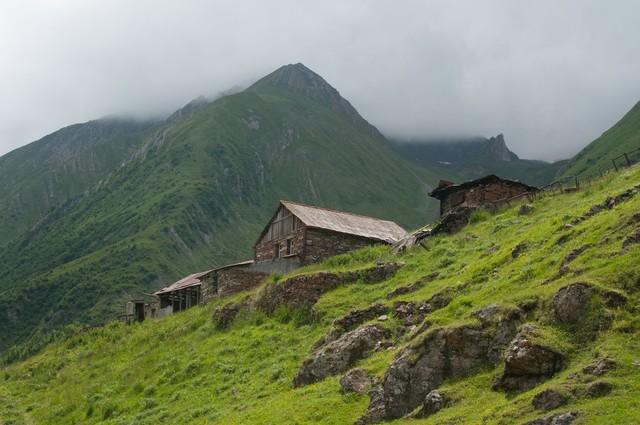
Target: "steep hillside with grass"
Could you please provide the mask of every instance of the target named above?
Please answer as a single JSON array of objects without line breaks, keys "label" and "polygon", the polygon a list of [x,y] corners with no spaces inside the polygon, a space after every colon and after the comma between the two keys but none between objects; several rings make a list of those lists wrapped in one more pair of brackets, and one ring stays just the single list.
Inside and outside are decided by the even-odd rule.
[{"label": "steep hillside with grass", "polygon": [[248,258],[254,241],[281,198],[391,219],[410,229],[434,217],[437,205],[424,195],[437,178],[413,167],[393,152],[387,140],[322,78],[301,64],[284,66],[246,90],[211,102],[196,100],[155,127],[117,169],[95,186],[56,208],[0,251],[0,354],[19,343],[8,355],[11,359],[24,354],[47,339],[52,332],[71,322],[98,324],[120,315],[123,300],[157,288],[183,275]]},{"label": "steep hillside with grass", "polygon": [[139,146],[155,125],[154,121],[144,122],[115,118],[106,118],[63,128],[35,142],[0,157],[0,231],[0,248],[34,225],[50,211],[90,189],[118,168]]},{"label": "steep hillside with grass", "polygon": [[509,149],[502,134],[487,139],[482,137],[458,140],[436,141],[432,140],[416,141],[394,140],[394,148],[402,156],[410,162],[457,182],[475,179],[491,174],[495,174],[501,177],[521,181],[528,184],[541,187],[551,182],[565,161],[558,161],[551,163],[543,161],[522,159]]},{"label": "steep hillside with grass", "polygon": [[[169,317],[128,326],[116,323],[97,329],[82,329],[57,341],[31,359],[5,367],[0,371],[0,419],[5,424],[349,424],[366,414],[383,413],[392,424],[523,424],[536,418],[565,417],[565,424],[640,424],[640,349],[638,308],[640,284],[640,169],[636,167],[608,177],[579,192],[538,198],[529,213],[520,215],[518,205],[492,213],[476,213],[472,224],[453,236],[438,236],[396,257],[386,248],[364,249],[294,273],[316,275],[314,279],[275,275],[261,288]],[[341,393],[341,377],[350,367],[358,367],[375,380],[371,394]],[[380,344],[351,346],[348,364],[331,370],[340,361],[330,355],[365,337],[364,328],[384,335]],[[421,407],[426,392],[437,388],[442,404],[432,394],[429,410]],[[322,279],[328,284],[308,293],[303,289]],[[377,272],[381,264],[399,264],[388,273]],[[372,272],[347,273],[374,267]],[[406,411],[419,417],[402,418]]]},{"label": "steep hillside with grass", "polygon": [[[570,160],[566,166],[559,170],[559,177],[579,175],[597,175],[601,172],[613,168],[612,159],[616,158],[625,153],[640,149],[640,102],[638,102],[621,120],[586,147]],[[630,159],[636,162],[640,161],[640,152],[635,152]],[[618,159],[618,165],[625,164],[625,159]]]}]

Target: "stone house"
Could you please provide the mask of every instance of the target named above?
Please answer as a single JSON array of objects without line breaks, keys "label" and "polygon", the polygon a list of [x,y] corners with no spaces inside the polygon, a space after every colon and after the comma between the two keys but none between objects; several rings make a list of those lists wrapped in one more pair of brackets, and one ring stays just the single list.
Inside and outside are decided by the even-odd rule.
[{"label": "stone house", "polygon": [[394,222],[346,212],[285,201],[280,201],[278,208],[259,236],[254,247],[254,260],[256,264],[261,264],[264,270],[280,271],[285,272],[300,266],[321,261],[330,257],[374,244],[393,244],[406,235],[406,231]]},{"label": "stone house", "polygon": [[428,195],[439,200],[440,200],[440,215],[443,216],[451,212],[461,208],[489,208],[497,202],[513,198],[517,196],[534,193],[539,189],[520,182],[501,178],[494,175],[489,175],[482,178],[460,184],[454,184],[451,182],[441,180],[439,186]]},{"label": "stone house", "polygon": [[276,272],[285,273],[304,265],[320,261],[333,256],[374,244],[393,244],[406,235],[406,231],[393,222],[355,214],[285,201],[281,201],[276,211],[260,235],[254,247],[254,259],[227,265],[214,269],[192,274],[181,279],[154,293],[160,299],[155,318],[181,311],[220,296],[226,296],[258,286],[270,274]]}]

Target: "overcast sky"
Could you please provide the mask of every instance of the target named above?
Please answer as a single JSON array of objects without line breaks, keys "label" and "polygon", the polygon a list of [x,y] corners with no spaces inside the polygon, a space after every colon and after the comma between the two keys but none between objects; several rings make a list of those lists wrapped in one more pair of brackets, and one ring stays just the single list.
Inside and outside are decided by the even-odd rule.
[{"label": "overcast sky", "polygon": [[275,0],[269,1],[51,0],[1,0],[0,5],[0,155],[64,126],[112,114],[141,115],[167,113],[201,94],[212,95],[238,84],[245,85],[283,64],[301,62],[323,76],[371,122],[387,135],[424,138],[504,133],[509,146],[522,157],[548,159],[570,156],[613,124],[640,99],[640,1],[539,1],[401,1],[331,1]]}]

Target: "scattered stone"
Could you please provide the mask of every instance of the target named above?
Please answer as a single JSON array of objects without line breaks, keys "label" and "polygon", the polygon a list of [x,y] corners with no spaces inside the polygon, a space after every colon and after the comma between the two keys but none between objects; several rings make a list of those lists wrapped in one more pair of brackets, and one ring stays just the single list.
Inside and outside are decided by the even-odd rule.
[{"label": "scattered stone", "polygon": [[246,299],[240,302],[236,302],[228,303],[221,307],[217,307],[214,311],[212,316],[212,320],[215,325],[217,329],[225,329],[230,326],[237,315],[243,307],[248,307],[250,302],[248,297]]},{"label": "scattered stone", "polygon": [[394,303],[393,310],[393,315],[406,327],[417,325],[423,322],[427,314],[447,306],[451,301],[453,297],[452,292],[449,288],[447,288],[435,294],[427,300],[419,304],[407,301],[398,301]]},{"label": "scattered stone", "polygon": [[591,397],[600,397],[604,396],[608,394],[612,391],[613,387],[611,383],[604,381],[597,381],[589,384],[586,389],[587,394]]},{"label": "scattered stone", "polygon": [[518,392],[527,390],[534,387],[539,383],[549,378],[562,369],[564,357],[563,355],[547,347],[542,346],[532,341],[532,337],[535,336],[535,327],[531,325],[525,325],[510,344],[504,354],[505,369],[503,375],[493,383],[493,388],[511,392],[514,391]]},{"label": "scattered stone", "polygon": [[434,272],[430,274],[423,277],[416,282],[409,285],[399,287],[390,292],[386,296],[386,298],[389,299],[402,295],[414,292],[422,288],[429,282],[434,280],[439,276],[439,272]]},{"label": "scattered stone", "polygon": [[515,246],[511,253],[512,258],[517,258],[526,250],[527,246],[528,245],[524,242],[521,242]]},{"label": "scattered stone", "polygon": [[417,413],[416,417],[427,417],[432,415],[436,413],[445,407],[447,401],[445,396],[441,392],[437,390],[433,390],[428,393],[423,402],[422,407],[418,413]]},{"label": "scattered stone", "polygon": [[319,381],[329,376],[343,372],[357,361],[367,356],[375,347],[379,341],[389,338],[390,332],[385,328],[378,324],[370,324],[358,328],[343,335],[338,339],[322,347],[305,360],[300,369],[293,382],[295,387],[298,387]]},{"label": "scattered stone", "polygon": [[386,315],[382,315],[377,318],[378,321],[387,321],[389,319],[388,315],[384,314]]},{"label": "scattered stone", "polygon": [[340,380],[341,390],[343,393],[347,393],[351,392],[359,394],[366,394],[371,389],[373,382],[372,377],[363,369],[359,368],[355,368],[348,371]]},{"label": "scattered stone", "polygon": [[586,311],[593,292],[592,287],[585,283],[574,283],[560,289],[553,298],[552,303],[553,313],[556,320],[561,323],[568,324],[573,324],[578,322]]},{"label": "scattered stone", "polygon": [[627,303],[627,299],[624,295],[619,292],[611,290],[608,290],[602,294],[604,300],[607,307],[614,308],[624,307]]},{"label": "scattered stone", "polygon": [[535,395],[532,401],[534,408],[538,410],[549,411],[561,406],[567,403],[567,398],[563,394],[558,391],[554,389],[547,389]]},{"label": "scattered stone", "polygon": [[524,204],[520,206],[518,213],[520,215],[527,215],[534,211],[534,206],[530,204]]},{"label": "scattered stone", "polygon": [[452,234],[457,232],[469,224],[469,220],[473,212],[477,210],[477,208],[469,207],[459,207],[449,212],[441,218],[439,222],[434,226],[431,232],[431,235],[447,234]]},{"label": "scattered stone", "polygon": [[615,360],[608,358],[600,359],[594,363],[584,367],[582,371],[587,374],[595,375],[596,376],[600,376],[616,368],[617,364]]},{"label": "scattered stone", "polygon": [[377,341],[375,348],[374,349],[375,351],[379,351],[393,349],[394,347],[392,342],[388,340]]},{"label": "scattered stone", "polygon": [[562,266],[565,266],[576,259],[577,257],[589,248],[592,246],[588,244],[572,250],[564,257],[562,262]]},{"label": "scattered stone", "polygon": [[545,418],[541,418],[530,421],[523,425],[570,425],[576,420],[578,416],[578,412],[567,412],[553,415]]},{"label": "scattered stone", "polygon": [[640,229],[636,229],[636,230],[633,234],[629,236],[623,241],[622,248],[625,249],[629,247],[631,245],[640,243]]}]

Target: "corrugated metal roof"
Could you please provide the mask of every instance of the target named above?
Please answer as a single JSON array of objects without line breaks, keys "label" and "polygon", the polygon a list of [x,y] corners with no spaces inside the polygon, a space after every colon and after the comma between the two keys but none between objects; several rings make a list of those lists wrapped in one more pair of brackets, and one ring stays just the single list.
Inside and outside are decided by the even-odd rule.
[{"label": "corrugated metal roof", "polygon": [[397,224],[391,221],[334,210],[301,204],[288,201],[281,201],[281,204],[302,221],[306,226],[375,239],[389,243],[393,243],[399,240],[406,235],[406,231]]},{"label": "corrugated metal roof", "polygon": [[195,273],[185,277],[158,291],[153,293],[155,295],[171,292],[202,284],[199,278],[213,270],[209,270],[203,272]]}]

